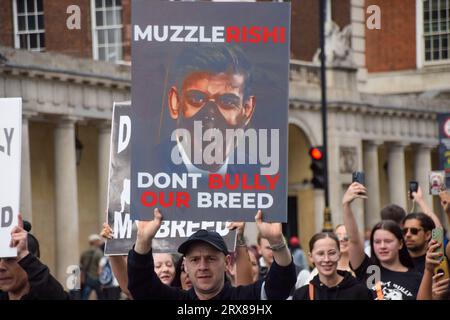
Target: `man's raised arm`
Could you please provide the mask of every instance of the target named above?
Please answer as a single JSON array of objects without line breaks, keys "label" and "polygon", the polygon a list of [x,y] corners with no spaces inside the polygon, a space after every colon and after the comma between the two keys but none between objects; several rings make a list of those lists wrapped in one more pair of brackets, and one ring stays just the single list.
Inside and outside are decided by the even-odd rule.
[{"label": "man's raised arm", "polygon": [[265,289],[268,299],[287,299],[292,289],[295,286],[296,278],[295,266],[292,259],[292,256],[287,246],[282,233],[282,227],[281,223],[273,223],[263,222],[263,217],[260,209],[255,217],[255,221],[260,233],[263,238],[267,239],[273,252],[274,261],[271,266],[267,277],[265,281]]},{"label": "man's raised arm", "polygon": [[162,216],[157,207],[154,211],[154,219],[151,221],[140,221],[137,223],[138,227],[137,238],[135,245],[130,251],[128,257],[128,288],[134,300],[141,300],[145,299],[150,300],[168,299],[172,300],[176,299],[180,299],[183,294],[177,289],[169,287],[162,283],[154,271],[154,263],[152,253],[152,241],[161,225]]}]

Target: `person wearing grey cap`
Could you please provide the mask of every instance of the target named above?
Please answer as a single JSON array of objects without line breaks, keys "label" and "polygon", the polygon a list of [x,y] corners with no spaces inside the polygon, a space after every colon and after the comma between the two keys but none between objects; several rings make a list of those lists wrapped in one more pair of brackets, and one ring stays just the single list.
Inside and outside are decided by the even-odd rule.
[{"label": "person wearing grey cap", "polygon": [[274,262],[266,278],[262,279],[251,285],[234,287],[224,281],[226,267],[230,262],[230,256],[226,245],[222,237],[216,232],[204,230],[199,230],[188,238],[185,242],[180,245],[178,251],[184,255],[185,268],[193,287],[187,291],[163,285],[153,270],[152,241],[161,225],[163,217],[159,210],[154,209],[154,219],[150,221],[140,221],[135,245],[130,251],[128,257],[128,288],[134,299],[139,300],[149,299],[154,300],[244,300],[279,299],[287,299],[296,281],[295,267],[283,236],[281,223],[271,223],[263,222],[261,210],[255,215],[255,220],[260,233],[269,240],[274,256]]}]

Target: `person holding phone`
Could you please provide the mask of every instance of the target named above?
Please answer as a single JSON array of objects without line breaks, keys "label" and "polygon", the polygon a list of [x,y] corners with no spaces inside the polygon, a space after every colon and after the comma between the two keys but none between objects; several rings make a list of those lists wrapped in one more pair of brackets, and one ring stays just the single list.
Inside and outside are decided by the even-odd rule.
[{"label": "person holding phone", "polygon": [[[362,240],[360,236],[356,220],[351,209],[351,203],[356,199],[367,199],[367,189],[361,184],[354,181],[349,187],[343,197],[344,221],[349,237],[349,250],[350,264],[356,275],[358,280],[366,282],[372,290],[374,298],[378,300],[415,300],[422,277],[418,272],[414,271],[414,265],[406,247],[400,226],[393,221],[388,220],[379,222],[373,227],[370,239],[371,249],[371,256],[370,258],[365,254]],[[379,281],[372,281],[378,277]]]},{"label": "person holding phone", "polygon": [[[450,221],[450,193],[446,190],[441,192],[440,191],[439,197],[440,195],[441,205],[442,207],[447,216],[448,221]],[[444,235],[444,245],[445,253],[448,259],[450,256],[450,242],[449,242],[447,237],[445,237],[445,232]]]},{"label": "person holding phone", "polygon": [[443,278],[443,274],[434,274],[435,268],[439,266],[441,257],[443,257],[442,250],[440,253],[438,249],[444,244],[438,242],[435,240],[431,240],[429,244],[426,256],[426,260],[424,273],[419,290],[417,297],[417,300],[437,300],[448,299],[450,298],[449,291],[450,278]]},{"label": "person holding phone", "polygon": [[340,244],[340,254],[341,252],[340,258],[338,264],[338,269],[347,271],[351,273],[354,275],[353,271],[351,270],[349,260],[349,238],[344,224],[340,224],[335,227],[335,232],[334,232],[338,239]]},{"label": "person holding phone", "polygon": [[435,227],[439,227],[438,228],[442,227],[442,223],[438,217],[430,208],[426,203],[423,197],[423,192],[421,188],[418,184],[416,189],[411,187],[415,187],[415,184],[411,185],[415,181],[411,181],[413,182],[410,182],[410,189],[408,193],[408,195],[413,201],[413,202],[418,204],[420,208],[421,212],[422,212],[428,216],[433,220]]}]

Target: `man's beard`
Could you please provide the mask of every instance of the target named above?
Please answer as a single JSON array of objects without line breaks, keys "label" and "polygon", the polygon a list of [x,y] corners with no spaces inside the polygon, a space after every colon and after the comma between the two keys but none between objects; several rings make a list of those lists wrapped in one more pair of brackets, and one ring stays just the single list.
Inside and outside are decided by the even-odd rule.
[{"label": "man's beard", "polygon": [[416,245],[409,247],[407,247],[408,251],[415,252],[419,252],[423,250],[424,250],[425,246],[425,244],[421,246],[420,245]]},{"label": "man's beard", "polygon": [[[220,169],[226,161],[228,153],[231,151],[229,146],[226,144],[231,142],[226,139],[226,130],[230,129],[234,130],[245,127],[243,122],[236,125],[229,124],[219,110],[215,103],[211,102],[208,102],[193,116],[189,118],[185,118],[182,114],[178,120],[178,128],[182,128],[188,130],[191,135],[191,144],[190,149],[191,153],[191,163],[197,167],[203,170],[214,172]],[[220,149],[222,155],[220,163],[206,164],[202,156],[202,164],[194,163],[193,158],[194,152],[200,152],[197,148],[201,147],[201,151],[203,152],[208,145],[210,149],[212,145],[214,150]],[[223,137],[221,145],[216,145],[221,142],[213,138],[211,140],[203,140],[205,133],[208,129],[218,130]],[[194,126],[195,122],[201,122],[202,130],[202,137],[196,137],[194,134]],[[230,141],[234,143],[234,138]],[[193,140],[197,138],[197,142]]]}]

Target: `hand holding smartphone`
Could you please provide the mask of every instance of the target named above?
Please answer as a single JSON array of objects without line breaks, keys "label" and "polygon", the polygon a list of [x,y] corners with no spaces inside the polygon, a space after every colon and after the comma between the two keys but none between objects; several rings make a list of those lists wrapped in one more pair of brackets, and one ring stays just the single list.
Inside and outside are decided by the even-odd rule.
[{"label": "hand holding smartphone", "polygon": [[364,172],[358,171],[352,173],[352,183],[355,182],[357,182],[363,185],[365,185],[365,176]]},{"label": "hand holding smartphone", "polygon": [[434,274],[442,274],[441,280],[449,278],[449,269],[447,259],[444,254],[444,247],[443,242],[444,236],[444,232],[442,228],[436,228],[432,230],[432,239],[441,244],[439,248],[435,251],[441,253],[442,253],[442,255],[441,260],[439,265],[435,267]]},{"label": "hand holding smartphone", "polygon": [[[352,173],[352,183],[355,182],[357,182],[364,186],[365,186],[365,176],[364,172],[357,171]],[[360,192],[357,194],[362,195],[366,195]]]},{"label": "hand holding smartphone", "polygon": [[409,184],[410,199],[414,199],[413,194],[413,192],[418,192],[418,182],[416,181],[410,181]]}]

